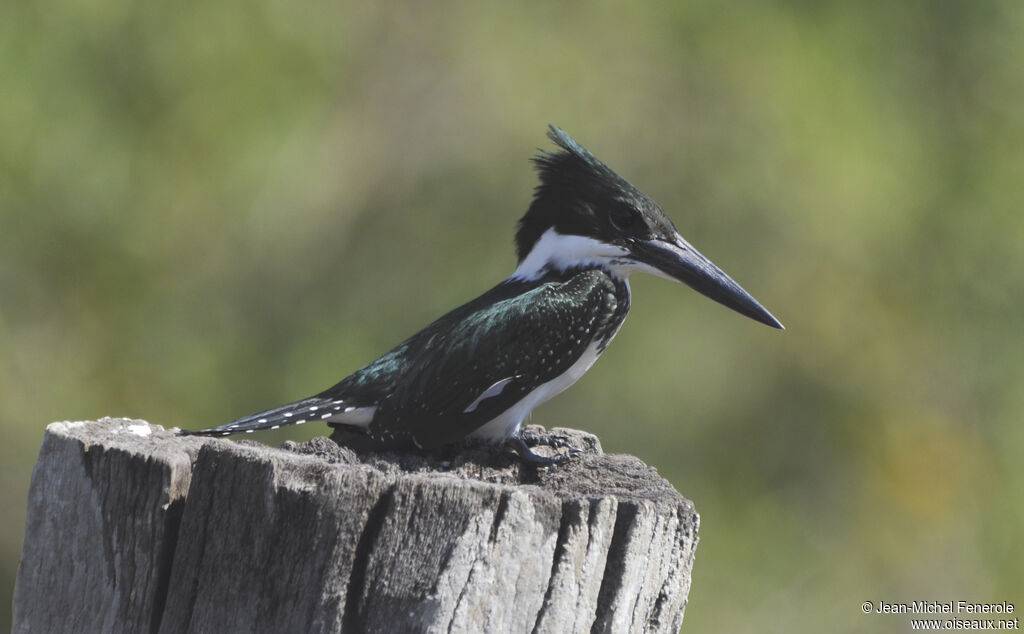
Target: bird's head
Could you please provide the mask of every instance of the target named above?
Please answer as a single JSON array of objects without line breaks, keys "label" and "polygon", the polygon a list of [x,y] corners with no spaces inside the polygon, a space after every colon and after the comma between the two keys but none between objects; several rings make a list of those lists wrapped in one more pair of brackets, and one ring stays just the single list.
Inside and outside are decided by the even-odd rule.
[{"label": "bird's head", "polygon": [[536,279],[548,272],[557,272],[577,268],[600,267],[623,279],[633,272],[642,271],[682,282],[708,297],[754,320],[781,329],[782,325],[748,293],[683,239],[669,218],[656,203],[590,153],[561,129],[550,125],[548,136],[562,150],[542,153],[533,159],[539,171],[540,181],[529,209],[519,222],[516,239],[519,264],[513,278]]}]

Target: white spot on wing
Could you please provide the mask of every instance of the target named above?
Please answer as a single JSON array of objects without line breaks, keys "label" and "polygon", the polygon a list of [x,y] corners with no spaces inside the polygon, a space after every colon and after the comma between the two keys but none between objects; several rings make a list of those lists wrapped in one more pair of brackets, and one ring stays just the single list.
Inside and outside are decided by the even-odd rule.
[{"label": "white spot on wing", "polygon": [[469,413],[474,411],[483,400],[497,395],[516,377],[509,377],[496,382],[488,388],[463,410],[463,413]]},{"label": "white spot on wing", "polygon": [[147,425],[128,425],[126,428],[129,433],[143,437],[147,437],[151,435],[151,428]]}]

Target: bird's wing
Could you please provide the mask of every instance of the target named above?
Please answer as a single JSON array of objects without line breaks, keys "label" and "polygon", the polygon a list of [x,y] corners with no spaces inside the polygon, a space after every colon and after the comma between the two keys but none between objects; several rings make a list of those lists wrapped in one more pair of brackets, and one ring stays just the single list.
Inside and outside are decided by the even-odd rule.
[{"label": "bird's wing", "polygon": [[602,271],[587,270],[561,282],[551,282],[444,322],[444,318],[427,329],[417,343],[413,361],[388,396],[380,402],[367,432],[380,440],[412,440],[421,447],[435,447],[462,439],[518,402],[536,387],[565,373],[581,356],[598,334],[605,333],[617,302],[614,282]]}]

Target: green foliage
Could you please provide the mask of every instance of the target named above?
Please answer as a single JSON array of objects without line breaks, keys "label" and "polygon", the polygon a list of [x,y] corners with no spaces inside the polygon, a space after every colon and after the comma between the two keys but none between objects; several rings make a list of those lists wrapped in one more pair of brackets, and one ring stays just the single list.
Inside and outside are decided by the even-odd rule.
[{"label": "green foliage", "polygon": [[[534,185],[527,159],[544,140],[545,124],[556,122],[666,208],[684,235],[761,300],[789,329],[773,332],[663,280],[635,279],[633,314],[603,360],[571,391],[535,412],[535,423],[584,427],[600,434],[608,451],[633,453],[658,467],[702,513],[702,535],[686,622],[688,631],[875,631],[904,623],[859,613],[864,600],[960,599],[1022,602],[1024,400],[1024,72],[1024,14],[1014,2],[723,3],[447,4],[286,3],[275,0],[154,3],[59,1],[40,4],[9,2],[0,7],[0,419],[3,430],[0,547],[3,587],[10,592],[20,549],[26,488],[45,423],[125,414],[168,426],[205,427],[324,388],[452,306],[486,289],[514,268],[511,234]],[[263,437],[268,443],[320,432],[309,428]]]}]

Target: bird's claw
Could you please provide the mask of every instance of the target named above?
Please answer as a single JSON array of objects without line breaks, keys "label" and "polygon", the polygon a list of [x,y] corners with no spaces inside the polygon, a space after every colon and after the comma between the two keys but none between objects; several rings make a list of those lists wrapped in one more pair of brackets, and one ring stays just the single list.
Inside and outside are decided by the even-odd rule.
[{"label": "bird's claw", "polygon": [[545,445],[554,448],[575,448],[564,436],[549,434],[541,434],[536,432],[524,430],[520,432],[520,436],[524,442],[531,446]]},{"label": "bird's claw", "polygon": [[[562,462],[568,460],[578,458],[583,455],[583,451],[575,447],[564,437],[546,435],[523,431],[510,439],[514,449],[520,456],[524,462],[538,466],[545,466]],[[552,456],[541,456],[535,453],[529,448],[533,446],[544,445],[557,449],[568,449],[563,452],[557,452]]]}]

